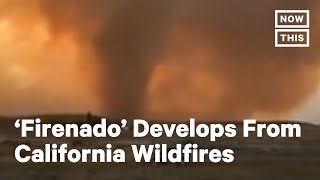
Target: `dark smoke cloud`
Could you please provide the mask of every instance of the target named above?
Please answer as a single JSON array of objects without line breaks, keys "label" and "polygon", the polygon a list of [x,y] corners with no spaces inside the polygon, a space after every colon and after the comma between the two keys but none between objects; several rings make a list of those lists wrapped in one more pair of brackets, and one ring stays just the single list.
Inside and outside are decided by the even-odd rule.
[{"label": "dark smoke cloud", "polygon": [[[146,101],[148,85],[155,67],[160,64],[177,64],[182,67],[187,67],[182,71],[187,75],[178,75],[174,73],[166,79],[165,87],[157,91],[162,103],[171,108],[168,114],[177,115],[208,116],[220,118],[236,118],[249,117],[256,113],[262,113],[278,115],[289,112],[305,101],[310,95],[316,91],[318,84],[318,78],[316,74],[320,66],[320,58],[316,57],[318,36],[311,34],[311,48],[299,49],[274,48],[274,25],[273,18],[275,9],[310,9],[312,13],[320,8],[316,1],[302,1],[288,0],[284,1],[266,0],[257,2],[249,0],[203,1],[192,0],[182,1],[141,0],[135,1],[125,0],[115,1],[97,0],[93,1],[81,0],[46,0],[41,2],[43,11],[50,22],[51,28],[56,34],[68,32],[73,33],[79,42],[93,49],[96,54],[96,58],[104,71],[102,79],[104,100],[107,104],[108,112],[113,115],[124,117],[140,116],[147,108]],[[218,79],[224,90],[213,99],[199,98],[194,98],[206,88],[214,90],[216,84],[201,84],[197,87],[192,86],[192,82],[187,81],[200,71],[204,71],[209,78]],[[186,104],[194,104],[192,109],[184,108],[183,104],[173,106],[176,97],[185,94],[181,100]],[[206,55],[206,59],[192,60],[192,56],[199,47],[204,48],[200,51]],[[201,104],[207,104],[208,113],[200,114]],[[319,22],[316,16],[312,16],[311,24]],[[163,55],[185,58],[162,58]],[[210,91],[202,95],[210,97]],[[317,29],[311,29],[315,33]],[[197,91],[196,95],[191,92]]]}]

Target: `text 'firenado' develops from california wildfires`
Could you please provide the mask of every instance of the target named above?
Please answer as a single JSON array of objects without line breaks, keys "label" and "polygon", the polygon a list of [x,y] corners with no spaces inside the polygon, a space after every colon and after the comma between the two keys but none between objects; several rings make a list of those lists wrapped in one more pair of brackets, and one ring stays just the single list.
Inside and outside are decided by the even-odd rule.
[{"label": "text 'firenado' develops from california wildfires", "polygon": [[[82,162],[126,162],[126,152],[122,149],[114,149],[111,143],[107,142],[104,149],[68,149],[68,143],[62,143],[45,144],[43,149],[32,149],[28,144],[22,144],[17,147],[15,151],[15,157],[19,162],[23,163],[31,161],[36,163],[63,162],[69,161],[73,163]],[[210,162],[217,163],[221,161],[229,163],[234,161],[234,151],[230,149],[218,150],[220,149],[201,149],[197,143],[175,144],[175,148],[169,148],[167,144],[154,143],[156,144],[144,144],[142,145],[130,144],[132,152],[135,162],[169,162],[173,163],[182,162],[205,162],[207,158]],[[118,138],[127,125],[127,121],[123,119],[120,124],[108,124],[107,119],[102,118],[100,123],[94,125],[86,124],[57,124],[43,123],[39,119],[18,119],[15,124],[15,128],[20,128],[22,138],[46,138],[52,135],[56,138],[90,138],[94,137],[99,138]],[[174,137],[185,138],[204,138],[209,137],[211,143],[222,137],[232,138],[237,135],[236,125],[231,123],[225,124],[197,124],[195,119],[191,118],[188,124],[150,124],[146,121],[141,119],[134,119],[132,134],[134,138],[141,138],[149,136],[155,139],[162,137],[170,138]],[[267,136],[272,137],[301,137],[301,128],[299,124],[271,124],[257,123],[256,120],[251,119],[249,120],[243,120],[243,137],[249,137],[249,135],[259,137]]]}]

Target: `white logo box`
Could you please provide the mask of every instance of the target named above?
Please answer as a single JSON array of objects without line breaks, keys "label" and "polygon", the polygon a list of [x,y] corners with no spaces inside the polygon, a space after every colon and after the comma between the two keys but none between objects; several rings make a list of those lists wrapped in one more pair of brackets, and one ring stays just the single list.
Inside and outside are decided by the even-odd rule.
[{"label": "white logo box", "polygon": [[[275,29],[275,47],[309,47],[310,44],[309,37],[310,39],[309,35],[310,37],[309,29]],[[289,44],[291,43],[285,44],[278,44],[278,36],[279,32],[305,32],[306,34],[306,43],[304,44]]]},{"label": "white logo box", "polygon": [[[309,28],[310,22],[310,11],[308,10],[275,10],[275,28]],[[286,14],[295,13],[301,13],[306,14],[307,21],[306,19],[306,25],[280,25],[278,24],[278,20],[279,14],[281,14],[282,13],[288,13]]]}]

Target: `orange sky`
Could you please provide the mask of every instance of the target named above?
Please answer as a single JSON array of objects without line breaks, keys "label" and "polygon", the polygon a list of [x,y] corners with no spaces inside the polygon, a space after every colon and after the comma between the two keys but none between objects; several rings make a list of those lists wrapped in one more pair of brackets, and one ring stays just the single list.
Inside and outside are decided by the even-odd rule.
[{"label": "orange sky", "polygon": [[[0,62],[1,78],[1,112],[3,114],[13,114],[37,112],[61,112],[65,109],[70,112],[80,112],[99,109],[99,102],[96,96],[94,84],[97,77],[95,75],[95,68],[93,63],[87,64],[82,60],[90,57],[86,53],[86,49],[80,49],[70,35],[66,34],[58,38],[54,37],[50,34],[47,22],[35,11],[28,10],[26,14],[23,9],[13,9],[13,11],[9,11],[0,16]],[[23,8],[37,9],[32,6]]]}]

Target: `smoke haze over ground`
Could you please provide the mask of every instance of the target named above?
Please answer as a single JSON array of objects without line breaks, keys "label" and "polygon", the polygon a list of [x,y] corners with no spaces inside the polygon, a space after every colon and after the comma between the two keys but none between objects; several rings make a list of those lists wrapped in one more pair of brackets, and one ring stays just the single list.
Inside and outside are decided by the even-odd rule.
[{"label": "smoke haze over ground", "polygon": [[[287,1],[266,0],[257,2],[248,0],[206,1],[189,0],[185,1],[141,0],[136,1],[124,0],[107,1],[103,0],[44,0],[18,1],[0,0],[0,28],[5,36],[0,36],[0,49],[1,73],[0,79],[1,87],[1,114],[52,112],[80,112],[89,110],[114,116],[129,117],[162,117],[166,118],[189,117],[199,117],[209,119],[235,119],[259,117],[266,118],[287,118],[317,93],[320,81],[319,30],[320,15],[316,14],[320,7],[316,0],[296,1]],[[274,9],[311,9],[311,48],[274,48]]]}]

